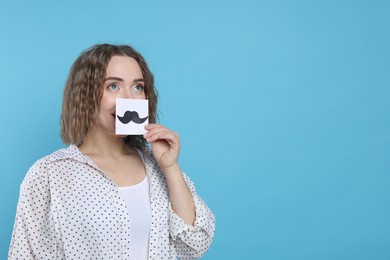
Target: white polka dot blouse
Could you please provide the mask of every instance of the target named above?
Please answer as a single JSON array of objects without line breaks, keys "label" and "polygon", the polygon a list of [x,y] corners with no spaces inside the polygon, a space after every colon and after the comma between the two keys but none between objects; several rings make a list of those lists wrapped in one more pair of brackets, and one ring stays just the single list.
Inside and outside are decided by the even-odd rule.
[{"label": "white polka dot blouse", "polygon": [[[20,188],[20,193],[15,222],[8,257],[14,259],[130,259],[131,235],[129,215],[124,201],[117,187],[109,177],[88,157],[82,154],[75,145],[71,145],[39,160],[32,166],[26,175]],[[196,212],[195,226],[188,225],[178,216],[173,211],[170,204],[166,182],[149,148],[143,148],[144,162],[150,187],[151,227],[148,259],[196,259],[201,257],[209,248],[214,236],[215,226],[215,216],[202,199],[197,195],[192,181],[183,173],[184,177],[193,196]]]}]

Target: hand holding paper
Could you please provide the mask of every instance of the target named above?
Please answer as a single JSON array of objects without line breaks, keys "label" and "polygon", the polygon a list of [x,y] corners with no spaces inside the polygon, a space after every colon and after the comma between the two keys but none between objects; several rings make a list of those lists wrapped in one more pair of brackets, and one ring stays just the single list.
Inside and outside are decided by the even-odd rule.
[{"label": "hand holding paper", "polygon": [[145,127],[149,132],[143,136],[147,142],[151,143],[152,149],[153,154],[157,161],[159,165],[165,173],[164,169],[170,168],[173,166],[178,166],[178,160],[180,149],[180,139],[179,135],[175,132],[159,124],[150,124]]}]

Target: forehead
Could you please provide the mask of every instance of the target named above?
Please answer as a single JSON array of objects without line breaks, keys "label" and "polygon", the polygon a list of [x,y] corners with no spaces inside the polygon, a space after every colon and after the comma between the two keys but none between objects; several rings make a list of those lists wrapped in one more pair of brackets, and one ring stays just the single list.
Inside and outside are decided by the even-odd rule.
[{"label": "forehead", "polygon": [[142,78],[142,72],[140,67],[138,63],[134,58],[127,56],[113,56],[109,62],[106,69],[106,76],[112,76],[124,78],[124,79],[129,78]]}]

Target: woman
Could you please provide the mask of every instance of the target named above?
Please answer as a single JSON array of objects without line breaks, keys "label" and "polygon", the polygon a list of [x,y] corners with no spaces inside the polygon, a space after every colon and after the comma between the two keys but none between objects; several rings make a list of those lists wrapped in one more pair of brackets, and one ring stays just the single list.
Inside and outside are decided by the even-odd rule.
[{"label": "woman", "polygon": [[[155,122],[156,116],[157,97],[152,74],[142,56],[130,46],[101,44],[92,47],[81,54],[73,65],[65,87],[61,120],[61,135],[64,142],[69,146],[39,160],[31,167],[22,184],[12,239],[9,252],[9,259],[174,259],[192,259],[201,257],[208,249],[214,236],[215,222],[214,215],[203,201],[199,198],[191,181],[180,169],[178,158],[180,147],[180,140],[178,134]],[[144,136],[115,136],[115,98],[142,99],[149,99],[149,124],[145,128],[147,132]]]}]

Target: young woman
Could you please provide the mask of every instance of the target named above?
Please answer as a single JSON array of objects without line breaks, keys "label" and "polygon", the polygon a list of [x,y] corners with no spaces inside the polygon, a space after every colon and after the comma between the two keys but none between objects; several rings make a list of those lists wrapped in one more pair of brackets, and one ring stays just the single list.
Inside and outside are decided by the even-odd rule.
[{"label": "young woman", "polygon": [[[9,252],[9,259],[177,259],[193,259],[201,257],[208,249],[213,239],[215,227],[214,215],[203,201],[196,193],[193,183],[181,170],[178,161],[180,142],[178,134],[161,125],[156,123],[157,96],[152,75],[143,57],[130,46],[101,44],[92,47],[81,54],[72,66],[64,92],[61,120],[61,135],[64,142],[69,146],[39,160],[30,168],[21,186],[20,195],[13,234]],[[149,124],[145,128],[148,132],[143,136],[115,136],[115,98],[142,99],[149,99]]]}]

